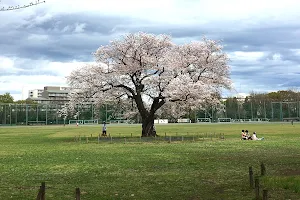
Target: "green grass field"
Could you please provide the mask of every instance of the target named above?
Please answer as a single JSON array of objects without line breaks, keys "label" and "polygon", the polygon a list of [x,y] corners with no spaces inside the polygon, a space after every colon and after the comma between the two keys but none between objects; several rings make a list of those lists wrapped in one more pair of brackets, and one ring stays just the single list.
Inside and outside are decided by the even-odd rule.
[{"label": "green grass field", "polygon": [[[101,130],[101,126],[82,126],[4,127],[0,127],[0,199],[35,199],[41,182],[46,181],[46,199],[61,200],[74,199],[76,186],[81,189],[81,200],[116,199],[186,199],[191,200],[206,199],[255,199],[254,190],[249,187],[248,167],[252,165],[255,176],[260,175],[260,162],[265,163],[267,175],[260,178],[261,190],[268,189],[269,199],[300,199],[300,124],[271,124],[189,124],[157,125],[156,129],[160,136],[195,136],[195,141],[178,141],[174,142],[153,140],[152,142],[141,142],[139,137],[141,127],[137,125],[108,125],[108,132],[113,137],[126,137],[128,142],[122,140],[110,142],[110,140],[97,142],[97,136]],[[247,129],[251,132],[256,131],[259,137],[265,137],[264,141],[240,141],[240,133],[242,129]],[[225,139],[218,138],[219,133],[224,133]],[[93,138],[86,142],[85,136],[91,136],[92,133]],[[81,141],[75,141],[75,137],[81,136]],[[131,134],[136,140],[130,140]]]}]

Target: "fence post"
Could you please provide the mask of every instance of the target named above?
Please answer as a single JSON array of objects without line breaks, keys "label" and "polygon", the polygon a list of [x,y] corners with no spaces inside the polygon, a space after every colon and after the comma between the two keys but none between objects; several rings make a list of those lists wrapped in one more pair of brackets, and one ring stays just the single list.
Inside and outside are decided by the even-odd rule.
[{"label": "fence post", "polygon": [[41,200],[45,200],[45,182],[42,182],[42,193]]},{"label": "fence post", "polygon": [[124,136],[124,144],[126,144],[126,136]]},{"label": "fence post", "polygon": [[268,190],[263,190],[263,200],[268,200]]},{"label": "fence post", "polygon": [[252,166],[250,166],[249,169],[249,178],[250,184],[250,188],[253,188],[254,184],[253,183],[253,173]]},{"label": "fence post", "polygon": [[42,183],[39,190],[36,200],[45,200],[45,182],[42,182]]},{"label": "fence post", "polygon": [[78,188],[76,188],[75,192],[75,196],[76,200],[80,200],[80,189]]},{"label": "fence post", "polygon": [[266,173],[266,169],[264,163],[261,163],[261,176],[264,176]]},{"label": "fence post", "polygon": [[255,178],[255,199],[257,200],[261,199],[259,197],[259,179],[257,178]]},{"label": "fence post", "polygon": [[184,136],[182,136],[182,141],[184,141]]}]

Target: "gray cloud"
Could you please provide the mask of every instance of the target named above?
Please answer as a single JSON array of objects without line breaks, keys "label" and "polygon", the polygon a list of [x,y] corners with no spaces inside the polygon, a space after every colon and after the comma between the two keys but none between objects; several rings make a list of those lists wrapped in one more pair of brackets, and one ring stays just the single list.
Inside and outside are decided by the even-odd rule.
[{"label": "gray cloud", "polygon": [[[283,89],[287,87],[299,87],[300,83],[297,79],[297,76],[287,76],[287,71],[296,74],[299,67],[300,59],[298,55],[292,49],[299,49],[300,44],[299,35],[299,30],[300,24],[285,24],[274,21],[263,22],[252,25],[247,21],[227,21],[217,20],[204,24],[180,24],[158,23],[147,20],[143,20],[131,17],[101,15],[95,12],[89,13],[82,12],[70,14],[56,14],[50,15],[45,11],[40,11],[17,22],[7,23],[1,27],[0,36],[0,54],[9,57],[28,58],[28,63],[15,62],[15,67],[25,70],[16,72],[18,75],[45,74],[57,75],[49,70],[40,70],[36,67],[41,60],[64,62],[75,60],[84,62],[93,60],[91,53],[95,51],[101,45],[108,44],[109,41],[126,32],[132,32],[143,31],[156,34],[170,34],[174,39],[178,43],[200,38],[205,35],[209,38],[222,40],[225,46],[224,50],[229,53],[237,51],[248,52],[264,52],[263,56],[253,60],[231,60],[232,69],[231,76],[233,80],[243,85],[247,85],[250,91],[263,85],[267,88],[274,88]],[[273,59],[274,55],[280,55],[280,60]]]}]

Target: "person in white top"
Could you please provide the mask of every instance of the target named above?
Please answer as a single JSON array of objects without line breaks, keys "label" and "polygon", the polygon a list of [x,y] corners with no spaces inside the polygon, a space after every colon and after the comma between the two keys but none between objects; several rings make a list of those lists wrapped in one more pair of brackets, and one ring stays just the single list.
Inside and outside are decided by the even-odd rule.
[{"label": "person in white top", "polygon": [[107,136],[107,131],[106,122],[103,122],[102,132],[102,136]]},{"label": "person in white top", "polygon": [[253,140],[263,140],[264,138],[265,137],[259,138],[257,137],[256,132],[253,132],[252,139]]}]

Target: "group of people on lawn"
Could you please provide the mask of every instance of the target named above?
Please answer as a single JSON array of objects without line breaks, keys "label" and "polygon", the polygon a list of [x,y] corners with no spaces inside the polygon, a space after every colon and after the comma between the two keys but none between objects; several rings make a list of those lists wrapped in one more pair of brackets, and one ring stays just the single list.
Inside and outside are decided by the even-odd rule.
[{"label": "group of people on lawn", "polygon": [[256,132],[253,132],[252,137],[249,133],[248,130],[242,130],[241,137],[242,137],[241,140],[262,140],[265,138],[261,137],[263,138],[258,138]]}]

